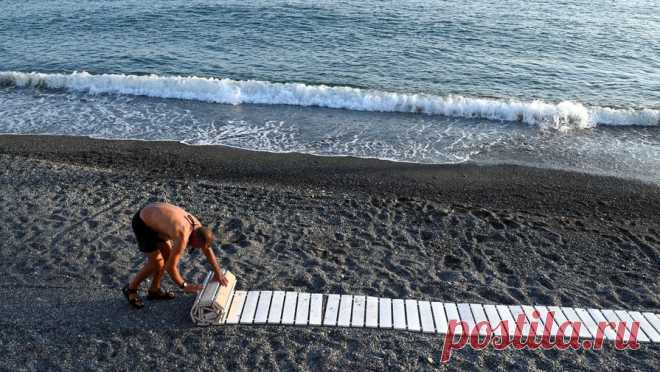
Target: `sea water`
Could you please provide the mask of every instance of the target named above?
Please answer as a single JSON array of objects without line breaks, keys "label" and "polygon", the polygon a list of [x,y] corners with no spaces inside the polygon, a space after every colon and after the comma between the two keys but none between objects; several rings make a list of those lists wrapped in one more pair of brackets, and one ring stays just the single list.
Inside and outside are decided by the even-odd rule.
[{"label": "sea water", "polygon": [[511,163],[622,176],[660,183],[660,3],[656,1],[431,1],[158,1],[9,1],[0,2],[0,133],[67,134],[119,139],[172,140],[193,144],[220,144],[263,151],[296,152],[335,156],[347,155],[424,163]]}]

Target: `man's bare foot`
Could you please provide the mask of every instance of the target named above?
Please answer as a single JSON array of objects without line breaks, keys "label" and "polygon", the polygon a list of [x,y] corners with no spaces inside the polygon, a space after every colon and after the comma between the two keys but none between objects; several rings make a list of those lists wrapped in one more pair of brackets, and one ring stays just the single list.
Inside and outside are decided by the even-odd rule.
[{"label": "man's bare foot", "polygon": [[173,292],[164,291],[164,290],[160,288],[156,290],[149,289],[148,293],[147,298],[149,300],[170,300],[175,298],[176,297]]},{"label": "man's bare foot", "polygon": [[144,303],[138,294],[138,290],[136,289],[130,289],[128,285],[126,285],[122,290],[123,293],[129,302],[134,308],[138,308],[139,309],[144,307]]}]

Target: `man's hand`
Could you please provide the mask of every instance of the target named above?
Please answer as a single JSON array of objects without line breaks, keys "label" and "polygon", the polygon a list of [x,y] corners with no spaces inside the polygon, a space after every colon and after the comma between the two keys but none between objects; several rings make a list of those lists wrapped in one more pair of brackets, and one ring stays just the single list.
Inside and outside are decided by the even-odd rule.
[{"label": "man's hand", "polygon": [[228,280],[223,273],[215,273],[214,277],[216,281],[220,283],[223,286],[227,286],[228,284]]},{"label": "man's hand", "polygon": [[202,285],[194,284],[187,284],[183,289],[184,292],[189,293],[196,293],[200,291],[203,287]]},{"label": "man's hand", "polygon": [[214,272],[214,280],[218,282],[223,286],[227,286],[228,281],[222,272],[219,264],[218,263],[212,248],[210,244],[202,248],[204,253],[206,256],[209,263],[212,267]]}]

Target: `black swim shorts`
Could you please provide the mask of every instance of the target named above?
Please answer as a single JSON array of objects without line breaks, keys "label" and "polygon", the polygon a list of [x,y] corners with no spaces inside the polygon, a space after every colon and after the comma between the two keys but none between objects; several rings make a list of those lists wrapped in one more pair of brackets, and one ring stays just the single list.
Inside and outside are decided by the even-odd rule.
[{"label": "black swim shorts", "polygon": [[152,252],[158,250],[158,244],[167,242],[161,238],[158,233],[146,225],[140,217],[141,209],[133,216],[132,223],[132,227],[136,237],[140,251],[147,253]]}]

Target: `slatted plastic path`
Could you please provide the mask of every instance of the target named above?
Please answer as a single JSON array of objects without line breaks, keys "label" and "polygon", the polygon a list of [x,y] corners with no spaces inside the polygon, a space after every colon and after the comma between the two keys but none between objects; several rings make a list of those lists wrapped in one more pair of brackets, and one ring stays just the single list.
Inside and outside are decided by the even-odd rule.
[{"label": "slatted plastic path", "polygon": [[[660,316],[656,313],[618,310],[604,310],[549,306],[507,305],[488,305],[423,301],[334,294],[317,294],[277,291],[238,291],[234,292],[230,307],[224,324],[272,324],[306,326],[316,326],[361,327],[404,330],[417,332],[447,334],[449,320],[465,321],[471,331],[477,322],[486,321],[495,329],[502,320],[508,320],[508,333],[513,336],[517,326],[515,321],[520,313],[524,314],[526,321],[521,330],[523,335],[528,335],[531,321],[537,321],[537,335],[541,336],[547,327],[551,336],[556,336],[560,325],[566,321],[581,322],[579,338],[595,338],[598,330],[597,324],[602,321],[626,323],[625,342],[629,339],[632,322],[639,321],[640,327],[637,338],[639,342],[660,343]],[[604,331],[605,340],[615,340],[617,332],[609,328]],[[544,324],[548,311],[554,312],[554,321],[550,324]],[[571,337],[572,327],[567,327],[565,337]],[[539,312],[540,319],[533,318],[534,309]],[[460,325],[456,330],[456,334],[461,334]]]}]

